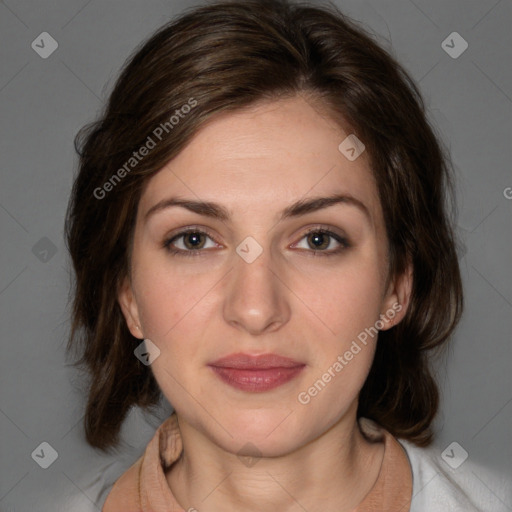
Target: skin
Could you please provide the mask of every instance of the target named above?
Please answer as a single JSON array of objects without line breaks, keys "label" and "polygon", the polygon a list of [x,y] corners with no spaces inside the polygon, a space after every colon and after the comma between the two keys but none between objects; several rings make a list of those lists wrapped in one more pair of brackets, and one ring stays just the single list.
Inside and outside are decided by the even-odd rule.
[{"label": "skin", "polygon": [[[218,116],[203,127],[181,153],[147,182],[138,207],[129,277],[119,291],[119,301],[132,335],[152,340],[162,353],[150,366],[163,392],[177,412],[185,454],[169,471],[166,478],[181,507],[201,511],[259,511],[267,509],[287,511],[350,511],[361,502],[376,481],[384,454],[383,443],[369,443],[361,434],[356,421],[357,400],[372,363],[376,341],[374,337],[306,406],[298,402],[298,394],[310,388],[365,329],[371,326],[397,302],[403,307],[383,328],[388,329],[401,320],[407,309],[411,285],[410,272],[403,276],[388,276],[388,247],[382,210],[366,153],[350,162],[337,148],[349,133],[320,113],[311,100],[297,96]],[[238,390],[222,382],[207,364],[223,356],[240,352],[251,354],[278,353],[307,365],[295,379],[273,390],[257,393]],[[281,212],[296,201],[335,194],[350,196],[365,206],[342,202],[300,216],[280,219]],[[148,216],[147,211],[170,197],[219,203],[229,212],[229,219],[220,220],[177,206],[159,209]],[[204,245],[194,256],[172,253],[163,245],[190,225],[211,234],[191,240]],[[262,254],[249,264],[236,253],[237,246],[249,235],[262,247]],[[307,235],[308,228],[326,228],[348,240],[347,247],[330,237],[323,238],[323,254]],[[256,447],[261,458],[251,467],[237,456],[253,454],[247,443]],[[186,251],[191,237],[174,239],[172,247]]]}]

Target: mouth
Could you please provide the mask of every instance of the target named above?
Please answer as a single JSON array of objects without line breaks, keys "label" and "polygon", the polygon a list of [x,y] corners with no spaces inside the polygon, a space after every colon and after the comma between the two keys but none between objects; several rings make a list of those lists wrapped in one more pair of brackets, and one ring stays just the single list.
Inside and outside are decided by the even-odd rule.
[{"label": "mouth", "polygon": [[274,354],[264,354],[256,356],[252,356],[247,354],[233,354],[217,360],[209,365],[217,376],[225,383],[237,389],[249,392],[262,392],[271,390],[285,384],[299,375],[306,365],[292,359]]}]

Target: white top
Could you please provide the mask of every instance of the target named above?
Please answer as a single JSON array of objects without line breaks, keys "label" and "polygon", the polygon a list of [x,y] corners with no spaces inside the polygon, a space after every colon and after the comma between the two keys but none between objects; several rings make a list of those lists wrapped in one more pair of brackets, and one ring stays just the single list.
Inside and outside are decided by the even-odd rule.
[{"label": "white top", "polygon": [[[475,463],[470,456],[465,459],[466,453],[461,446],[453,442],[442,454],[440,448],[434,444],[427,448],[420,448],[402,439],[398,439],[408,455],[413,475],[413,494],[410,512],[512,512],[512,474],[501,475]],[[46,498],[39,494],[38,501],[40,511],[69,510],[80,512],[98,512],[103,505],[114,483],[142,454],[146,448],[145,442],[150,440],[158,423],[150,424],[146,417],[136,413],[130,421],[135,421],[131,434],[125,431],[132,442],[128,441],[129,449],[124,448],[119,456],[99,456],[100,461],[91,461],[87,470],[72,474],[74,484],[84,492],[77,491],[72,497],[66,492],[50,492]],[[75,461],[77,467],[84,466],[84,458]],[[71,485],[67,479],[63,479],[68,491]]]},{"label": "white top", "polygon": [[[501,476],[474,463],[469,457],[458,466],[465,455],[458,453],[458,446],[445,450],[445,460],[441,455],[440,451],[436,446],[420,448],[406,441],[399,439],[407,454],[411,465],[413,477],[413,496],[410,512],[512,512],[512,479],[505,475]],[[94,482],[84,490],[101,508],[115,481],[129,467],[114,467],[118,464],[105,468],[104,479]],[[97,512],[86,499],[74,510]]]},{"label": "white top", "polygon": [[413,496],[410,512],[512,512],[512,479],[507,475],[500,476],[488,469],[474,463],[460,445],[452,443],[441,453],[437,447],[420,448],[406,441],[399,439],[409,458],[413,475]]}]

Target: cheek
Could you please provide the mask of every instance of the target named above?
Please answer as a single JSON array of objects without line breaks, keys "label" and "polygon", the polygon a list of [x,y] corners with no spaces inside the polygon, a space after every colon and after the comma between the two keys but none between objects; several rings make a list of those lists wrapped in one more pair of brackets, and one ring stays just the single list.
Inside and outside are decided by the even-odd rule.
[{"label": "cheek", "polygon": [[383,275],[383,266],[376,251],[362,251],[347,259],[337,269],[321,270],[297,281],[298,295],[304,298],[304,302],[314,313],[316,318],[306,317],[302,320],[302,332],[307,332],[310,339],[309,346],[316,346],[312,371],[314,378],[307,382],[308,389],[313,385],[312,394],[318,393],[318,399],[305,390],[314,408],[331,404],[333,411],[339,410],[355,399],[367,376],[373,360],[378,334],[375,324],[380,317],[384,282]]},{"label": "cheek", "polygon": [[373,361],[378,335],[375,325],[380,313],[380,295],[379,274],[368,267],[365,273],[347,272],[331,273],[322,280],[318,275],[316,281],[323,293],[312,294],[310,286],[304,286],[303,291],[311,291],[308,297],[322,321],[316,323],[319,330],[311,329],[311,321],[303,320],[303,328],[311,338],[310,346],[316,346],[314,361],[309,375],[296,397],[297,407],[310,418],[322,417],[325,423],[332,424],[353,405],[368,375]]},{"label": "cheek", "polygon": [[174,333],[190,327],[189,317],[195,316],[195,326],[201,319],[196,317],[208,306],[208,292],[214,288],[215,280],[212,275],[200,274],[196,272],[193,276],[183,272],[174,272],[148,265],[146,270],[139,273],[135,286],[141,291],[137,298],[139,312],[145,335],[151,339],[165,344],[168,338],[175,338]]},{"label": "cheek", "polygon": [[365,254],[360,252],[349,257],[338,266],[328,268],[319,266],[309,273],[303,272],[297,275],[294,285],[297,294],[303,301],[307,309],[311,310],[319,321],[317,324],[336,342],[346,343],[358,335],[362,330],[373,325],[379,317],[382,301],[384,281],[382,265],[376,253]]},{"label": "cheek", "polygon": [[167,399],[176,407],[189,407],[188,393],[183,393],[184,387],[195,396],[199,396],[204,392],[201,381],[197,381],[197,370],[202,367],[207,354],[205,350],[208,341],[207,334],[211,309],[212,292],[216,282],[211,275],[197,275],[193,277],[175,272],[147,271],[140,274],[140,283],[143,287],[138,301],[142,327],[145,337],[150,339],[160,350],[160,355],[151,365],[152,372]]}]

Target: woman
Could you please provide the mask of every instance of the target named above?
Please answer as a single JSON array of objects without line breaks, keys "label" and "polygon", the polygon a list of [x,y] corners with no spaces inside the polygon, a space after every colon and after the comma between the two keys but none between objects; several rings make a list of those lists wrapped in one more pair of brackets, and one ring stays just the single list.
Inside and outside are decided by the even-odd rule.
[{"label": "woman", "polygon": [[176,411],[161,425],[141,458],[117,481],[106,500],[102,511],[249,510],[367,511],[374,510],[476,510],[465,490],[442,478],[425,494],[412,491],[426,477],[421,451],[432,440],[431,425],[438,407],[438,391],[428,364],[432,353],[448,341],[462,310],[461,280],[445,197],[450,185],[448,160],[426,119],[420,93],[405,71],[362,30],[337,11],[279,1],[240,1],[214,4],[193,10],[160,30],[140,48],[121,73],[102,118],[82,133],[77,143],[81,161],[68,212],[67,236],[76,274],[73,331],[69,347],[78,347],[91,376],[85,424],[88,443],[105,451],[116,445],[123,420],[132,406],[151,408],[163,394]]}]

